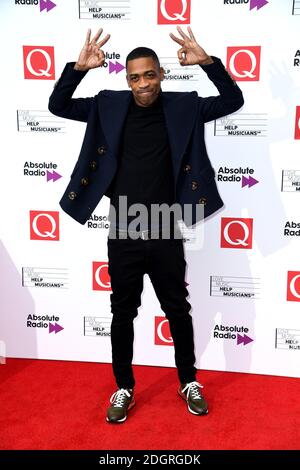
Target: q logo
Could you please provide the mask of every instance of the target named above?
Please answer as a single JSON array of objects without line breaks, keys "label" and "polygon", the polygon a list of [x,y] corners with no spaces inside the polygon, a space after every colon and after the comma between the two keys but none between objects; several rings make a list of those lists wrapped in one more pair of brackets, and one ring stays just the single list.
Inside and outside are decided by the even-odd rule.
[{"label": "q logo", "polygon": [[253,219],[243,218],[221,218],[221,248],[228,248],[251,249],[252,247],[253,221]]},{"label": "q logo", "polygon": [[227,47],[227,69],[230,73],[233,79],[237,81],[258,81],[260,74],[260,66],[261,46],[251,46],[247,47]]},{"label": "q logo", "polygon": [[300,302],[300,272],[298,271],[288,271],[287,282],[287,301],[293,301]]},{"label": "q logo", "polygon": [[52,80],[56,79],[55,78],[54,51],[54,47],[50,46],[23,46],[24,77],[26,79]]},{"label": "q logo", "polygon": [[158,24],[190,24],[190,20],[191,0],[158,0]]},{"label": "q logo", "polygon": [[30,240],[59,241],[59,212],[55,211],[43,211],[30,211]]},{"label": "q logo", "polygon": [[111,286],[110,277],[108,271],[108,263],[106,262],[93,262],[93,290],[110,291],[111,291]]},{"label": "q logo", "polygon": [[158,345],[173,346],[173,340],[170,331],[169,325],[169,321],[164,317],[155,317],[155,345]]}]

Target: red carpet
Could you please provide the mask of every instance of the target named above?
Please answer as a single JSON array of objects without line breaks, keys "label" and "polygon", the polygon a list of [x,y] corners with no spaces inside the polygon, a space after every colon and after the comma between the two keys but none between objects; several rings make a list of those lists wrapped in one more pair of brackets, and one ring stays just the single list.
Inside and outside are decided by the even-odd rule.
[{"label": "red carpet", "polygon": [[114,389],[114,384],[110,364],[16,359],[7,359],[6,365],[0,365],[0,394],[1,398],[0,421],[0,449],[84,449],[127,450],[142,449],[146,450],[241,449],[300,449],[300,379],[291,378],[223,372],[204,371],[199,373],[198,380],[205,385],[204,391],[210,407],[208,416],[195,416],[187,412],[185,403],[177,394],[177,380],[176,369],[155,367],[135,366],[136,386],[136,406],[130,411],[127,421],[122,424],[108,424],[105,420],[105,412]]}]

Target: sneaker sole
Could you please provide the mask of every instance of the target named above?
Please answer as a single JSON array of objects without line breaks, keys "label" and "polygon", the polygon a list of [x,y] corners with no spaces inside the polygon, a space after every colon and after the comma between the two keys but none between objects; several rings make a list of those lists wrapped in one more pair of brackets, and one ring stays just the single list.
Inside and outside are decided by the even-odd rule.
[{"label": "sneaker sole", "polygon": [[189,406],[186,396],[179,391],[181,390],[178,390],[178,393],[181,398],[187,403],[187,405],[189,412],[195,415],[199,415],[199,416],[203,415],[207,415],[208,413],[208,409],[202,412],[203,413],[198,413],[192,410]]},{"label": "sneaker sole", "polygon": [[[110,423],[120,423],[124,422],[127,418],[127,413],[126,416],[124,418],[117,420],[112,420],[107,417],[106,416],[106,421]],[[128,407],[127,412],[135,405],[135,400],[133,400]]]}]

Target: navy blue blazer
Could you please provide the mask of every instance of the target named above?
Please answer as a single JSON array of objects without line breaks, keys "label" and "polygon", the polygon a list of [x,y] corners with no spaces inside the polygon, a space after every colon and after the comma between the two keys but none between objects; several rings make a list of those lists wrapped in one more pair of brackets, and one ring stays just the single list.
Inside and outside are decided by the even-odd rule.
[{"label": "navy blue blazer", "polygon": [[[104,195],[110,197],[110,186],[118,166],[118,154],[122,131],[132,94],[131,91],[118,91],[102,90],[94,97],[72,99],[74,91],[87,72],[74,71],[74,63],[67,63],[61,76],[55,85],[49,100],[49,111],[57,116],[87,123],[86,130],[80,154],[72,173],[70,182],[60,202],[62,209],[82,225],[87,221]],[[200,204],[204,211],[205,218],[223,206],[215,181],[215,173],[207,154],[204,138],[204,123],[232,113],[239,109],[244,103],[241,90],[225,69],[220,59],[213,57],[214,63],[202,67],[219,91],[219,95],[205,98],[199,97],[197,92],[162,92],[163,106],[170,146],[177,203],[181,205],[183,212],[185,204],[189,204],[192,209],[192,219],[184,220],[188,226],[193,225],[197,220],[196,206]]]}]

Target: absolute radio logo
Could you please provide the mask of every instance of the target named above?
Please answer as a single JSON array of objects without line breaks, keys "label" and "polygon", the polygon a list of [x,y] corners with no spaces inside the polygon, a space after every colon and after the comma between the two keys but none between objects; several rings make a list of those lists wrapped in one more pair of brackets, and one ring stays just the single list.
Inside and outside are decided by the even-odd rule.
[{"label": "absolute radio logo", "polygon": [[110,74],[114,73],[115,75],[125,69],[125,66],[119,62],[121,55],[118,53],[113,51],[113,52],[108,53],[107,51],[105,54],[105,61],[103,65],[103,67],[108,67],[109,74]]},{"label": "absolute radio logo", "polygon": [[55,211],[30,211],[30,239],[32,240],[55,241],[59,241],[59,212]]},{"label": "absolute radio logo", "polygon": [[55,80],[54,46],[23,46],[23,53],[24,75],[24,79]]},{"label": "absolute radio logo", "polygon": [[269,3],[267,0],[223,0],[224,5],[240,5],[238,6],[245,5],[250,6],[250,10],[252,10],[256,8],[258,10],[265,6]]},{"label": "absolute radio logo", "polygon": [[252,249],[253,227],[253,218],[221,218],[221,248],[229,248],[248,249]]},{"label": "absolute radio logo", "polygon": [[52,315],[52,316],[47,315],[43,315],[29,314],[27,317],[27,325],[26,323],[27,328],[48,328],[48,332],[49,334],[54,332],[56,334],[55,335],[64,329],[64,327],[63,327],[57,323],[59,320],[59,316]]},{"label": "absolute radio logo", "polygon": [[288,271],[287,276],[287,301],[289,301],[300,302],[300,271]]},{"label": "absolute radio logo", "polygon": [[157,7],[158,5],[158,24],[190,24],[191,4],[191,0],[158,0]]},{"label": "absolute radio logo", "polygon": [[216,324],[213,331],[213,338],[218,339],[232,340],[236,341],[236,345],[241,345],[245,346],[251,342],[254,340],[246,334],[250,331],[246,326],[228,325]]},{"label": "absolute radio logo", "polygon": [[108,264],[105,260],[100,262],[93,262],[93,290],[104,291],[111,291],[111,287],[110,278],[108,271]]},{"label": "absolute radio logo", "polygon": [[24,163],[23,174],[25,176],[44,177],[46,182],[52,181],[55,182],[63,176],[55,171],[57,168],[57,164],[50,162],[49,163],[43,162],[37,162],[27,161]]},{"label": "absolute radio logo", "polygon": [[296,222],[292,220],[285,222],[283,235],[286,237],[300,237],[300,222]]},{"label": "absolute radio logo", "polygon": [[102,229],[108,230],[109,226],[108,215],[98,215],[94,213],[95,214],[92,214],[86,224],[86,227],[89,229]]},{"label": "absolute radio logo", "polygon": [[40,12],[46,11],[47,12],[51,11],[51,10],[57,6],[55,3],[50,0],[15,0],[15,5],[20,6],[38,6],[38,4],[40,8]]},{"label": "absolute radio logo", "polygon": [[172,337],[170,331],[169,322],[166,317],[156,316],[155,319],[155,345],[173,346],[174,345]]},{"label": "absolute radio logo", "polygon": [[225,167],[220,167],[218,171],[217,177],[217,181],[225,183],[238,183],[241,188],[250,188],[260,182],[252,176],[254,173],[254,169],[248,167],[244,168],[240,167],[235,168]]},{"label": "absolute radio logo", "polygon": [[230,73],[233,79],[237,81],[258,81],[260,76],[260,68],[261,46],[240,46],[236,47],[227,47],[227,69]]}]

